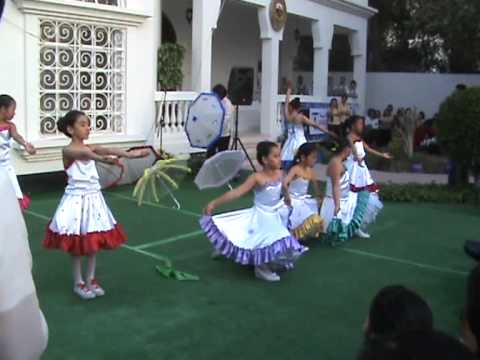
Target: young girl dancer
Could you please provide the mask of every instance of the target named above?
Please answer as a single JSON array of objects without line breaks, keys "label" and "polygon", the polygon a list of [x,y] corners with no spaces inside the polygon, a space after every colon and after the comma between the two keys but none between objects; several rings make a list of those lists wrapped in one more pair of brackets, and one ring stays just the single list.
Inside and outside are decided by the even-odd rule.
[{"label": "young girl dancer", "polygon": [[[280,215],[285,206],[281,197],[282,189],[282,176],[280,156],[280,150],[277,144],[270,142],[260,142],[257,146],[257,160],[263,166],[263,170],[252,175],[239,187],[226,193],[208,204],[205,210],[205,215],[200,221],[201,226],[216,250],[222,255],[242,265],[255,265],[255,274],[257,278],[269,281],[279,281],[280,277],[272,270],[277,264],[284,263],[288,267],[305,249],[290,233],[285,225],[285,219]],[[240,197],[252,190],[254,191],[255,200],[253,208],[211,216],[215,208]]]},{"label": "young girl dancer", "polygon": [[308,194],[309,183],[313,183],[316,195],[320,194],[316,180],[316,176],[314,168],[317,158],[318,153],[315,144],[309,143],[305,143],[300,147],[294,160],[295,164],[290,170],[284,182],[285,203],[291,207],[291,211],[288,224],[290,229],[295,237],[300,240],[310,236],[317,236],[323,229],[323,222],[318,213],[319,212],[317,200]]},{"label": "young girl dancer", "polygon": [[[63,150],[63,162],[68,178],[68,183],[64,194],[52,220],[48,224],[45,238],[43,243],[46,248],[62,250],[71,254],[73,262],[74,293],[83,299],[90,299],[106,294],[95,279],[96,253],[101,249],[114,249],[126,241],[126,237],[121,226],[116,221],[110,211],[101,193],[98,174],[95,165],[95,161],[114,164],[119,160],[109,156],[135,158],[147,155],[144,151],[127,152],[122,150],[105,148],[98,146],[88,146],[83,143],[88,139],[90,131],[90,119],[81,111],[71,111],[58,121],[58,129],[72,140]],[[83,256],[88,257],[86,277],[86,284],[82,275],[81,262]]]},{"label": "young girl dancer", "polygon": [[364,220],[364,223],[357,233],[358,237],[369,238],[370,236],[366,231],[366,226],[374,221],[377,215],[383,207],[381,202],[378,197],[379,188],[372,178],[365,161],[366,152],[389,160],[392,158],[390,154],[378,152],[370,147],[363,141],[362,136],[364,129],[364,118],[359,116],[352,116],[346,121],[347,136],[352,146],[352,152],[346,161],[346,166],[350,175],[350,184],[351,196],[354,197],[361,191],[367,191],[371,194],[368,204],[368,210]]},{"label": "young girl dancer", "polygon": [[289,83],[285,103],[285,114],[287,122],[287,126],[292,125],[288,127],[287,138],[282,148],[281,157],[283,170],[287,172],[293,164],[293,161],[299,147],[303,144],[307,142],[304,131],[304,125],[310,126],[318,129],[323,132],[335,137],[336,135],[307,117],[300,112],[301,104],[299,98],[297,98],[290,100],[292,90],[291,83]]},{"label": "young girl dancer", "polygon": [[36,153],[34,146],[26,141],[17,131],[15,126],[12,121],[15,115],[16,107],[16,102],[10,95],[0,95],[0,165],[5,169],[9,176],[12,185],[15,191],[17,198],[22,209],[27,209],[30,203],[30,199],[22,193],[13,167],[10,161],[11,139],[15,140],[18,144],[22,145],[29,154],[32,155]]},{"label": "young girl dancer", "polygon": [[324,222],[324,227],[326,234],[326,241],[332,245],[336,245],[346,241],[352,237],[358,229],[362,222],[366,209],[366,204],[368,200],[368,193],[362,192],[361,197],[353,199],[350,195],[350,178],[348,170],[344,167],[344,161],[350,156],[352,151],[350,142],[346,139],[340,139],[335,155],[331,159],[328,165],[326,191],[322,205],[320,215]]}]

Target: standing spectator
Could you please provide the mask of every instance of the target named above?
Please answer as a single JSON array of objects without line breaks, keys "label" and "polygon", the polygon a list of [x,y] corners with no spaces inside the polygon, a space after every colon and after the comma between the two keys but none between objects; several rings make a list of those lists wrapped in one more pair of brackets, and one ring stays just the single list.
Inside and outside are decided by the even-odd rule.
[{"label": "standing spectator", "polygon": [[357,87],[357,82],[354,80],[353,79],[350,83],[348,90],[348,94],[347,94],[349,98],[356,99],[358,98]]},{"label": "standing spectator", "polygon": [[394,111],[393,105],[389,104],[384,111],[382,117],[382,128],[389,129],[391,129],[393,124],[394,118],[393,109]]},{"label": "standing spectator", "polygon": [[309,92],[305,83],[304,84],[304,80],[303,76],[299,75],[297,78],[297,94],[300,95],[309,95]]},{"label": "standing spectator", "polygon": [[207,151],[207,158],[212,157],[215,153],[227,150],[229,146],[230,142],[232,126],[233,110],[233,106],[227,96],[227,90],[224,85],[218,83],[212,90],[221,100],[225,110],[225,113],[222,134],[218,141],[211,147]]},{"label": "standing spectator", "polygon": [[341,124],[342,126],[338,102],[336,98],[332,98],[330,102],[329,109],[328,117],[329,119],[329,130],[330,130],[340,136],[341,134]]},{"label": "standing spectator", "polygon": [[348,89],[345,76],[341,76],[340,79],[338,86],[335,89],[335,95],[338,96],[343,96],[348,94]]},{"label": "standing spectator", "polygon": [[352,112],[349,102],[348,104],[348,99],[347,95],[342,95],[341,100],[341,102],[338,107],[340,120],[340,123],[342,126],[348,117],[352,116]]},{"label": "standing spectator", "polygon": [[367,112],[367,117],[366,115],[365,123],[367,130],[377,130],[379,127],[379,120],[377,116],[377,111],[373,109],[369,109]]}]

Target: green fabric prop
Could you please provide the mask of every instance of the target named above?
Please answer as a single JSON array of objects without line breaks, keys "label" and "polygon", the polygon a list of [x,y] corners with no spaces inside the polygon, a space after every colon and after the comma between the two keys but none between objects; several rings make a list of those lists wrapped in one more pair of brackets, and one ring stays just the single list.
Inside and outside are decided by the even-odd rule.
[{"label": "green fabric prop", "polygon": [[156,270],[164,277],[168,279],[172,279],[180,281],[197,281],[201,279],[198,276],[184,272],[175,270],[171,265],[169,266],[164,266],[156,265]]}]

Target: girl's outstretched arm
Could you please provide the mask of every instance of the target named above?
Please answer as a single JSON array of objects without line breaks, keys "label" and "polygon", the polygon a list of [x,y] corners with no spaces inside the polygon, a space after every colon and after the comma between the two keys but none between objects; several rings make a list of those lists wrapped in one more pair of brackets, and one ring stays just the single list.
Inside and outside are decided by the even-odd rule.
[{"label": "girl's outstretched arm", "polygon": [[286,205],[291,206],[291,199],[289,191],[289,187],[290,183],[294,180],[297,175],[298,171],[298,167],[297,166],[293,166],[289,171],[282,184],[284,199],[284,201]]},{"label": "girl's outstretched arm", "polygon": [[316,174],[315,169],[312,169],[312,173],[313,173],[311,181],[313,185],[313,187],[314,193],[316,198],[322,198],[323,196],[323,192],[322,192],[318,183]]},{"label": "girl's outstretched arm", "polygon": [[388,152],[382,153],[372,148],[366,143],[364,141],[364,147],[366,151],[374,155],[390,160],[393,158]]},{"label": "girl's outstretched arm", "polygon": [[291,82],[289,81],[287,84],[287,91],[285,100],[284,109],[285,115],[287,120],[289,120],[289,104],[291,100],[292,86]]},{"label": "girl's outstretched arm", "polygon": [[337,215],[340,211],[340,197],[341,199],[340,183],[342,170],[342,166],[341,164],[336,162],[332,162],[329,166],[329,172],[332,180],[332,184],[333,196],[335,206],[334,215],[337,216]]},{"label": "girl's outstretched arm", "polygon": [[103,147],[101,146],[95,145],[90,147],[94,153],[103,156],[112,156],[128,158],[139,158],[147,156],[149,154],[148,150],[139,150],[127,151],[123,149]]},{"label": "girl's outstretched arm", "polygon": [[24,146],[25,150],[31,155],[33,155],[37,152],[33,145],[26,141],[18,132],[15,125],[11,123],[10,128],[10,134],[13,139],[19,144],[23,146]]},{"label": "girl's outstretched arm", "polygon": [[318,129],[319,130],[330,135],[331,136],[335,138],[338,138],[337,134],[328,130],[328,128],[318,124],[317,123],[306,116],[302,116],[302,120],[304,124]]},{"label": "girl's outstretched arm", "polygon": [[253,189],[257,184],[257,178],[255,174],[253,174],[240,186],[226,193],[210,202],[204,210],[205,214],[210,216],[216,208],[224,204],[232,201],[241,197]]},{"label": "girl's outstretched arm", "polygon": [[63,157],[67,160],[66,162],[77,160],[83,160],[81,161],[92,160],[109,164],[115,164],[119,161],[117,159],[107,156],[103,156],[96,153],[89,147],[86,146],[82,148],[74,148],[68,147],[63,149]]}]

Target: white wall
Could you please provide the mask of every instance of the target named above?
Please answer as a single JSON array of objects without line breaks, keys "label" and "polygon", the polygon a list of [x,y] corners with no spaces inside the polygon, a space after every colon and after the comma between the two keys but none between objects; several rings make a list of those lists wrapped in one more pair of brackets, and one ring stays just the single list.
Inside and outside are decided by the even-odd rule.
[{"label": "white wall", "polygon": [[17,103],[16,117],[14,120],[18,129],[22,134],[26,134],[26,110],[25,81],[24,46],[24,20],[23,16],[11,0],[7,0],[5,6],[3,17],[0,23],[0,44],[2,44],[2,49],[0,57],[0,94],[6,93],[14,97]]},{"label": "white wall", "polygon": [[367,73],[367,89],[366,98],[367,108],[375,108],[383,111],[388,104],[392,104],[395,108],[400,107],[417,107],[419,111],[424,111],[427,117],[433,116],[438,110],[440,105],[454,90],[457,84],[463,83],[469,86],[480,86],[480,74],[434,74],[412,73]]},{"label": "white wall", "polygon": [[[14,120],[21,134],[36,145],[39,151],[35,158],[28,161],[23,158],[17,150],[11,153],[18,174],[58,170],[62,168],[60,148],[68,142],[66,137],[51,138],[41,137],[39,130],[39,79],[38,15],[24,15],[12,0],[7,0],[4,15],[0,24],[0,42],[2,46],[0,57],[0,93],[8,93],[17,100],[17,114]],[[156,43],[158,46],[158,18],[154,16],[145,19],[139,26],[127,26],[126,57],[126,94],[125,98],[126,126],[123,133],[112,136],[96,135],[93,141],[101,143],[108,136],[107,142],[122,145],[141,143],[148,134],[155,116],[154,100],[156,77]],[[154,2],[159,0],[143,0],[135,3],[134,9],[149,16],[154,15]]]}]

